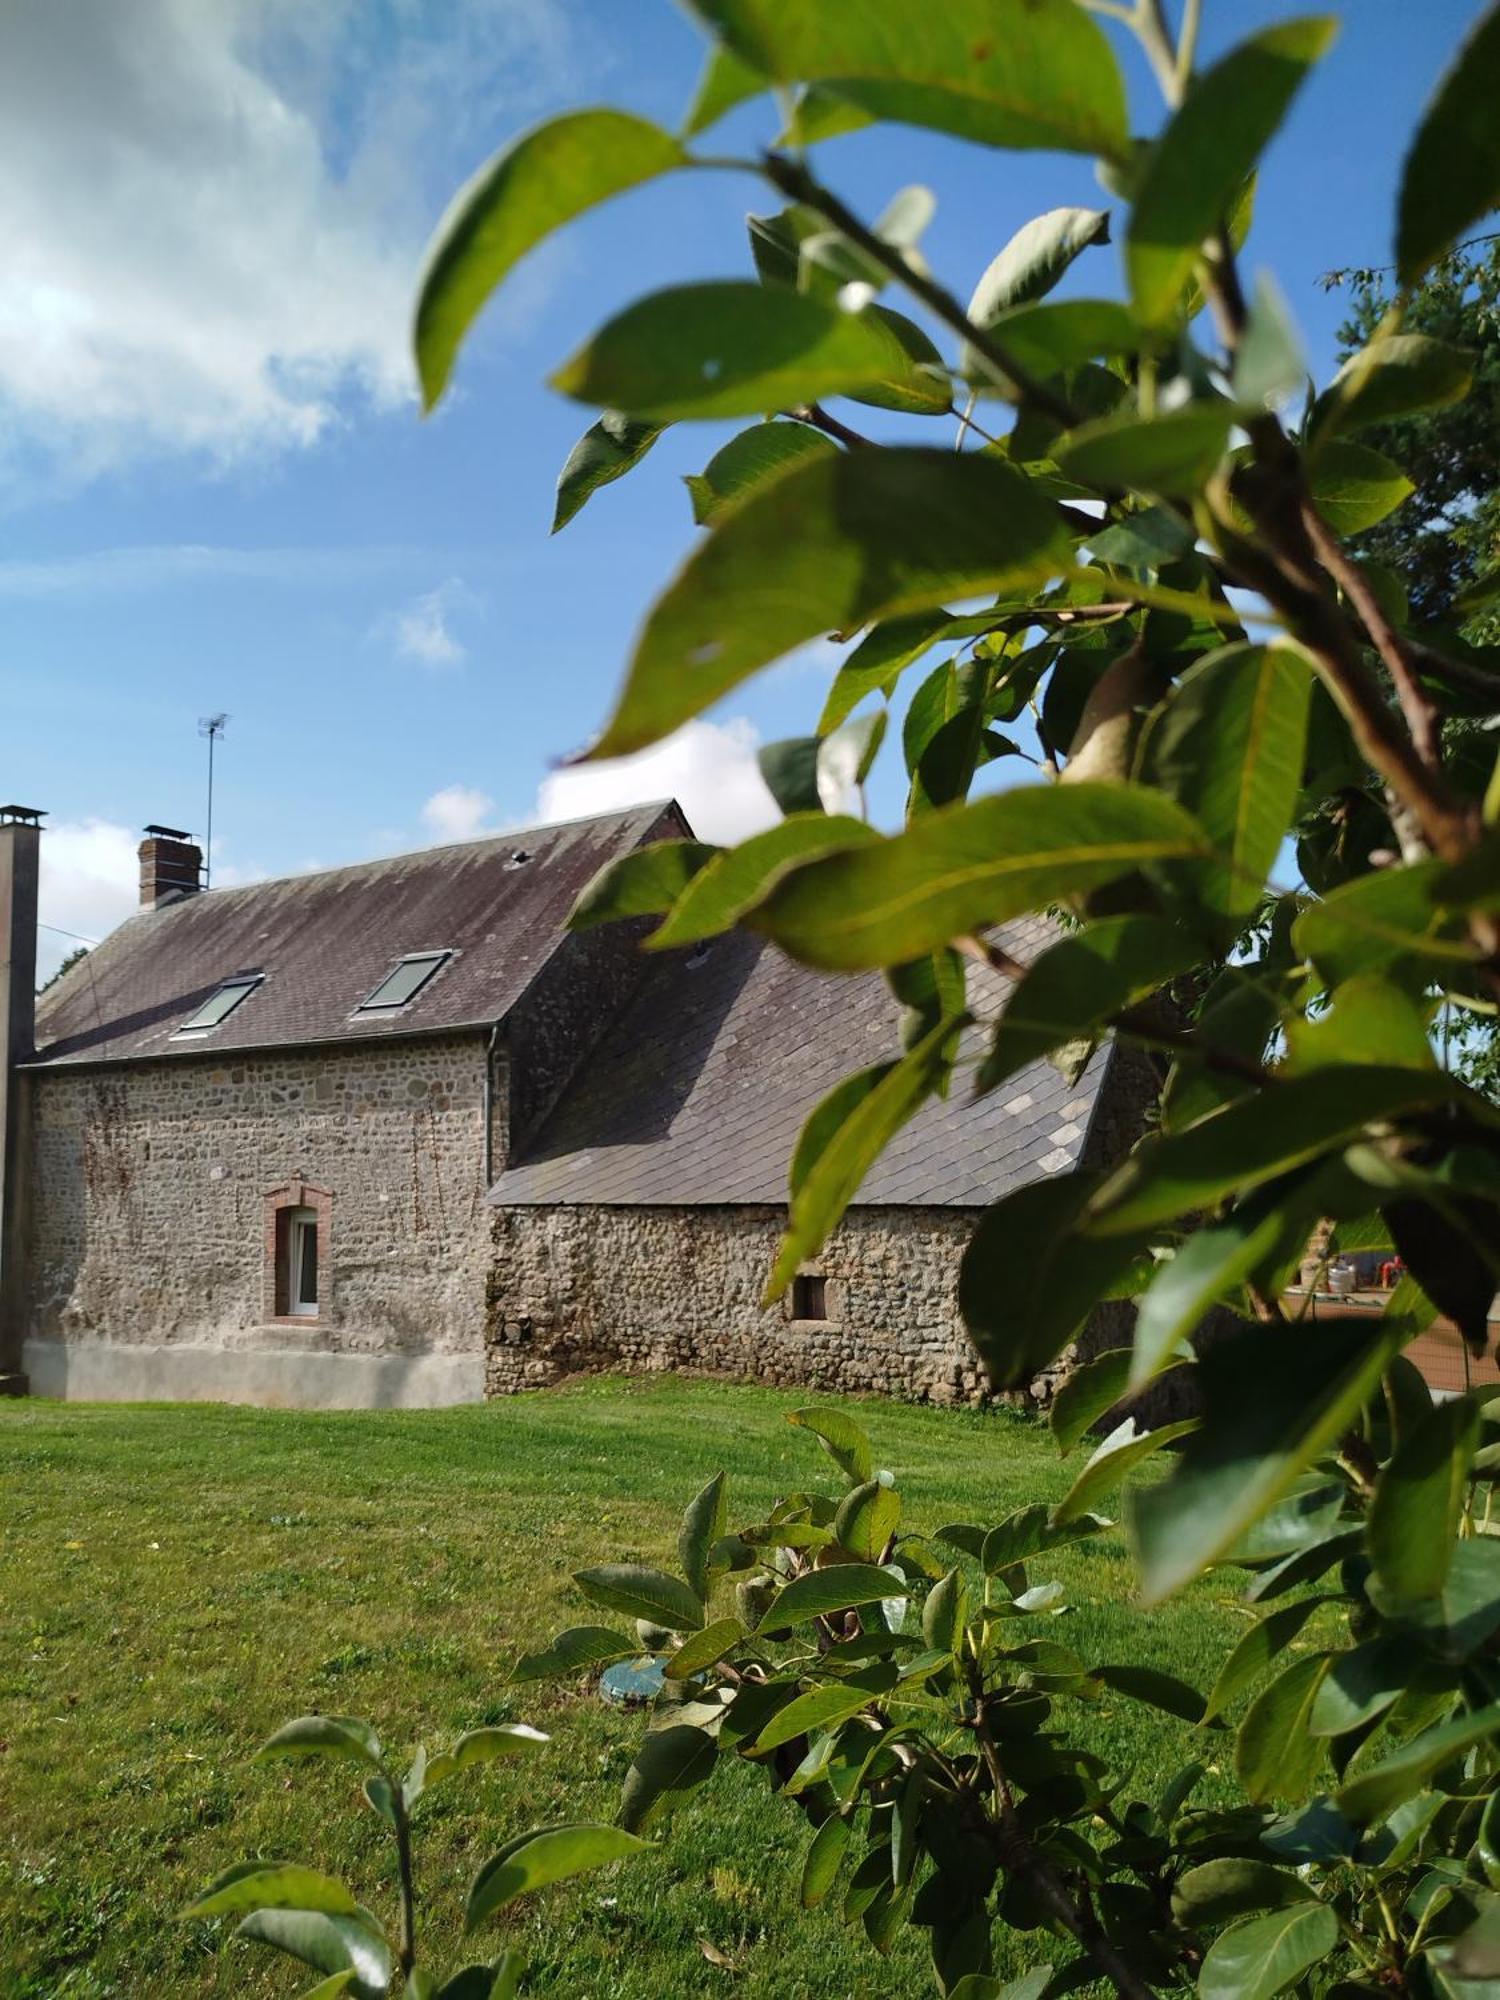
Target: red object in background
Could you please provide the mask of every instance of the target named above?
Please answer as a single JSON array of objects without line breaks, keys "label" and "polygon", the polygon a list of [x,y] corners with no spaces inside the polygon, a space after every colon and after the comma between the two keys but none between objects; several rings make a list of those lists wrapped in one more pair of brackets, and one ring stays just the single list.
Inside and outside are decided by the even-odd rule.
[{"label": "red object in background", "polygon": [[1392,1289],[1404,1273],[1404,1263],[1399,1257],[1384,1261],[1379,1268],[1379,1284],[1383,1289]]}]

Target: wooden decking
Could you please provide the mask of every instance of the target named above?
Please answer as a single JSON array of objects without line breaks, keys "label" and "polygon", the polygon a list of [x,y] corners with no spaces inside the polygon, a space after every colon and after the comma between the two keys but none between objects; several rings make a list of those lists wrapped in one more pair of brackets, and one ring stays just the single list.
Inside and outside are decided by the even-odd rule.
[{"label": "wooden decking", "polygon": [[[1491,1338],[1488,1352],[1479,1360],[1469,1354],[1454,1324],[1441,1317],[1405,1350],[1433,1390],[1460,1393],[1467,1388],[1500,1384],[1500,1370],[1496,1358],[1496,1337],[1500,1332],[1500,1321],[1490,1321]],[[1373,1320],[1381,1314],[1388,1295],[1378,1292],[1360,1292],[1345,1296],[1317,1293],[1309,1304],[1301,1290],[1290,1293],[1286,1302],[1289,1313],[1314,1319],[1367,1313]]]}]

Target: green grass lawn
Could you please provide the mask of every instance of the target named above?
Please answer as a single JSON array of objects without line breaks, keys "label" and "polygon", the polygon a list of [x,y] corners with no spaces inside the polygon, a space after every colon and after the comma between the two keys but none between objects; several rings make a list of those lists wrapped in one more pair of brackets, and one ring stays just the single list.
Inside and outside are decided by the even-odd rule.
[{"label": "green grass lawn", "polygon": [[[670,1558],[682,1505],[720,1465],[731,1474],[731,1521],[747,1519],[779,1492],[822,1480],[827,1460],[782,1414],[807,1396],[670,1379],[602,1382],[448,1412],[317,1414],[227,1408],[0,1403],[0,1989],[7,1998],[292,1994],[311,1983],[285,1960],[173,1915],[225,1863],[255,1853],[301,1856],[343,1875],[382,1916],[392,1911],[389,1850],[342,1765],[251,1766],[248,1755],[281,1720],[312,1709],[368,1715],[389,1745],[436,1744],[481,1723],[526,1718],[554,1736],[537,1756],[463,1777],[424,1807],[418,1858],[440,1971],[460,1963],[456,1916],[468,1878],[493,1847],[534,1821],[611,1817],[641,1723],[579,1690],[507,1686],[514,1655],[569,1623],[592,1621],[569,1572],[597,1560]],[[733,1766],[673,1821],[662,1852],[540,1899],[512,1925],[533,1966],[527,1991],[584,2000],[665,2000],[731,1987],[777,1999],[932,1992],[922,1939],[910,1934],[886,1962],[828,1912],[802,1914],[795,1901],[806,1823],[747,1768]],[[1025,1500],[1058,1496],[1069,1480],[1044,1429],[1012,1414],[917,1409],[866,1401],[857,1411],[902,1485],[910,1527],[999,1518]],[[1055,1629],[1086,1657],[1155,1664],[1204,1686],[1240,1629],[1228,1581],[1205,1583],[1147,1619],[1129,1609],[1130,1571],[1120,1543],[1107,1537],[1035,1568],[1066,1581],[1079,1606]],[[1180,1727],[1122,1701],[1089,1709],[1090,1742],[1150,1782],[1180,1760]]]}]

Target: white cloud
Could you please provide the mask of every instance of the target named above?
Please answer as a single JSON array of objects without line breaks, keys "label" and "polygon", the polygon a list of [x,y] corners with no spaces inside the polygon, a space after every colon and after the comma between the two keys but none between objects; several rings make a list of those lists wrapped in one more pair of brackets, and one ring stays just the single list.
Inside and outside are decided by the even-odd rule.
[{"label": "white cloud", "polygon": [[440,842],[457,842],[475,838],[493,829],[489,819],[495,808],[493,799],[477,788],[454,784],[440,790],[427,799],[421,809],[421,819],[426,829]]},{"label": "white cloud", "polygon": [[759,734],[747,720],[738,717],[722,725],[695,719],[659,744],[630,757],[561,769],[549,775],[538,790],[537,815],[544,822],[582,817],[648,801],[676,797],[694,830],[704,839],[725,842],[741,839],[774,823],[779,814],[755,762]]},{"label": "white cloud", "polygon": [[122,594],[221,580],[303,585],[378,574],[388,578],[393,566],[430,565],[431,553],[412,546],[378,544],[322,547],[272,546],[261,548],[195,544],[168,544],[115,547],[46,559],[0,559],[0,600],[35,600],[76,592]]},{"label": "white cloud", "polygon": [[98,943],[139,905],[138,832],[96,817],[76,822],[60,821],[45,828],[40,845],[38,982],[48,980],[81,938]]},{"label": "white cloud", "polygon": [[458,578],[451,578],[431,591],[423,594],[378,622],[375,635],[387,637],[396,655],[430,668],[457,666],[467,657],[467,648],[451,627],[456,613],[477,603],[474,596]]},{"label": "white cloud", "polygon": [[75,478],[146,453],[187,452],[215,461],[313,443],[353,406],[396,407],[412,394],[407,332],[415,269],[438,200],[507,128],[565,85],[572,49],[563,0],[408,0],[375,16],[357,0],[129,0],[50,0],[8,9],[0,90],[0,223],[8,262],[0,303],[0,410],[12,449]]}]

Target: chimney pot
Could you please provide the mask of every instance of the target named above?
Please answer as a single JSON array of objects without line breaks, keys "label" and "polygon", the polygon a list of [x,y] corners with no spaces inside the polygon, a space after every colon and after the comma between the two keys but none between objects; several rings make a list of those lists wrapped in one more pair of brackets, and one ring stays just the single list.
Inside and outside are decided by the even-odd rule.
[{"label": "chimney pot", "polygon": [[202,850],[181,831],[152,824],[145,829],[146,837],[139,846],[140,880],[140,906],[150,908],[199,892],[202,886]]}]

